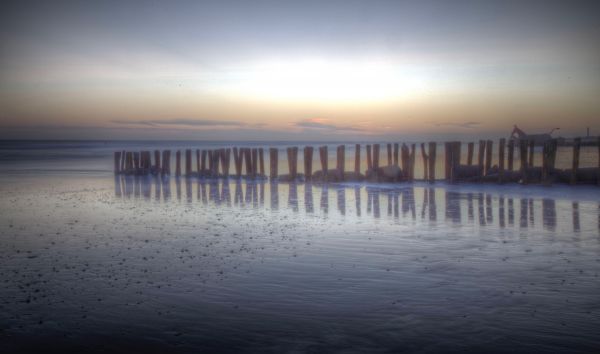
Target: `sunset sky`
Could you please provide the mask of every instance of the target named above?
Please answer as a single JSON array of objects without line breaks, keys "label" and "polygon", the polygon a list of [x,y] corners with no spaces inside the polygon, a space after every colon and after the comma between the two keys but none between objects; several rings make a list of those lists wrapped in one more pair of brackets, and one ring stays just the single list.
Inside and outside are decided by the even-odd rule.
[{"label": "sunset sky", "polygon": [[528,132],[545,132],[559,126],[561,136],[583,135],[588,125],[594,135],[600,134],[600,6],[598,1],[277,1],[101,1],[25,1],[3,4],[0,14],[0,138],[101,139],[204,139],[286,140],[395,139],[438,137],[507,136],[515,123]]}]

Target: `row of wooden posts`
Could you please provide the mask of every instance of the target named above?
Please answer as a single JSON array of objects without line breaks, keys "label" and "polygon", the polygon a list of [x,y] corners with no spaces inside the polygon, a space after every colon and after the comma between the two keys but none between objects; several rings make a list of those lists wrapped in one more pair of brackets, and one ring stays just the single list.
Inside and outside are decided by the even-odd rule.
[{"label": "row of wooden posts", "polygon": [[[492,166],[493,140],[480,140],[478,144],[478,157],[474,164],[475,143],[471,142],[467,144],[467,164],[461,164],[461,142],[454,141],[445,143],[444,179],[452,182],[463,181],[495,181],[500,183],[520,181],[524,183],[537,182],[550,182],[555,179],[557,171],[555,167],[557,144],[557,140],[549,140],[544,144],[542,154],[542,166],[534,166],[533,161],[535,145],[533,141],[499,139],[498,164]],[[353,173],[345,170],[345,145],[338,145],[336,151],[337,163],[334,170],[328,168],[328,146],[318,147],[321,171],[313,173],[313,146],[304,146],[304,174],[299,174],[297,168],[298,147],[290,147],[286,149],[289,175],[278,175],[279,152],[277,148],[269,148],[269,178],[292,181],[300,178],[304,180],[338,181],[366,179],[370,181],[411,181],[415,179],[414,170],[416,154],[416,144],[387,143],[387,166],[380,166],[380,154],[381,144],[372,144],[366,145],[367,170],[361,175],[361,144],[355,144],[355,161]],[[239,178],[243,176],[242,168],[245,160],[245,178],[265,178],[264,148],[240,148],[235,147],[209,150],[195,150],[196,170],[193,169],[193,149],[184,150],[184,170],[182,175],[182,159],[180,150],[175,152],[175,176],[200,177],[230,177],[230,158],[233,154],[235,172],[232,176]],[[129,151],[118,151],[114,153],[114,170],[116,174],[152,174],[171,175],[171,150],[160,151],[155,149],[153,164],[150,151],[133,152]],[[437,142],[421,143],[420,148],[423,161],[423,179],[432,182],[436,180],[436,158]],[[572,168],[562,173],[570,173],[570,183],[574,184],[578,182],[579,161],[581,139],[575,138],[573,146]],[[520,160],[519,170],[514,170],[515,149],[518,149]],[[600,184],[600,139],[597,178]]]}]

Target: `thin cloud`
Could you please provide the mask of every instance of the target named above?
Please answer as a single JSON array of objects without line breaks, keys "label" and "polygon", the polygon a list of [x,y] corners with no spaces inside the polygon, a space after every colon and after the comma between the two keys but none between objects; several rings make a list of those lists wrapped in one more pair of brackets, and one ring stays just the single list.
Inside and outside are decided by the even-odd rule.
[{"label": "thin cloud", "polygon": [[144,125],[153,127],[168,126],[172,126],[205,127],[241,127],[247,125],[244,123],[239,121],[221,120],[197,119],[185,119],[166,119],[144,120],[111,120],[112,123],[124,125]]},{"label": "thin cloud", "polygon": [[294,127],[295,126],[299,128],[320,131],[327,131],[331,132],[342,131],[360,131],[361,129],[350,126],[342,126],[328,123],[324,123],[323,120],[317,119],[306,119],[294,123]]},{"label": "thin cloud", "polygon": [[467,129],[473,129],[481,125],[482,123],[483,122],[475,121],[467,121],[465,122],[460,122],[456,123],[450,122],[433,122],[432,124],[436,126],[445,126],[462,128]]}]

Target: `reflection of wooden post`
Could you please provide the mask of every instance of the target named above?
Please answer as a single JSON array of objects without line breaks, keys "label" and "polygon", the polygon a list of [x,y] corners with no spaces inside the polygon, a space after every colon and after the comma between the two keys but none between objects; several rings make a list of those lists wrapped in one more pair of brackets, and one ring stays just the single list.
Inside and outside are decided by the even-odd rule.
[{"label": "reflection of wooden post", "polygon": [[512,139],[510,139],[508,143],[508,158],[507,169],[512,172],[513,171],[514,155],[514,140]]},{"label": "reflection of wooden post", "polygon": [[185,152],[185,175],[189,177],[191,175],[192,169],[192,154],[191,149],[186,149]]},{"label": "reflection of wooden post", "polygon": [[528,160],[529,164],[529,167],[534,167],[534,154],[535,142],[532,140],[530,140],[529,143],[529,156]]},{"label": "reflection of wooden post", "polygon": [[345,146],[340,144],[337,148],[337,165],[336,167],[339,180],[343,180],[344,178],[345,164]]},{"label": "reflection of wooden post", "polygon": [[478,165],[479,177],[482,177],[484,174],[484,162],[485,146],[486,144],[484,140],[480,140],[479,142],[478,161]]},{"label": "reflection of wooden post", "polygon": [[522,181],[525,185],[528,181],[527,180],[527,168],[528,170],[527,152],[528,142],[524,140],[520,140],[519,142],[520,160],[520,169],[522,177]]},{"label": "reflection of wooden post", "polygon": [[120,173],[121,157],[121,153],[120,151],[116,151],[115,153],[114,151],[114,174],[118,174]]},{"label": "reflection of wooden post", "polygon": [[379,168],[379,162],[380,148],[380,144],[374,144],[373,147],[373,168],[376,170],[380,169]]},{"label": "reflection of wooden post", "polygon": [[426,180],[427,180],[429,175],[428,172],[428,157],[425,150],[425,143],[421,143],[421,150],[423,162],[423,168],[424,174],[423,179]]},{"label": "reflection of wooden post", "polygon": [[367,170],[372,170],[373,166],[372,161],[372,147],[370,144],[366,146],[367,162]]},{"label": "reflection of wooden post", "polygon": [[360,174],[360,165],[361,161],[360,160],[361,150],[361,146],[360,144],[356,144],[355,147],[355,172],[356,176],[359,176]]},{"label": "reflection of wooden post", "polygon": [[323,176],[327,176],[328,172],[328,157],[327,146],[320,146],[319,149],[320,159]]},{"label": "reflection of wooden post", "polygon": [[436,153],[436,143],[434,142],[429,142],[429,155],[428,159],[429,163],[429,180],[432,184],[434,182],[436,177],[435,173]]},{"label": "reflection of wooden post", "polygon": [[485,169],[485,173],[487,176],[490,172],[492,165],[493,140],[488,140],[486,143],[486,152]]},{"label": "reflection of wooden post", "polygon": [[392,165],[392,145],[391,143],[387,143],[387,157],[388,165]]},{"label": "reflection of wooden post", "polygon": [[505,149],[506,140],[505,138],[501,138],[499,142],[499,153],[498,157],[499,161],[498,165],[499,167],[499,173],[498,182],[502,183],[504,178],[504,169]]},{"label": "reflection of wooden post", "polygon": [[278,176],[278,149],[274,148],[270,148],[269,150],[270,164],[270,178],[275,180]]},{"label": "reflection of wooden post", "polygon": [[304,151],[304,168],[305,180],[309,182],[312,178],[312,169],[313,151],[313,147],[311,146],[305,146]]},{"label": "reflection of wooden post", "polygon": [[178,150],[176,152],[176,177],[179,177],[181,174],[181,152],[182,151]]},{"label": "reflection of wooden post", "polygon": [[574,141],[573,149],[572,168],[570,182],[572,184],[577,184],[577,171],[579,167],[580,155],[581,138],[575,138]]},{"label": "reflection of wooden post", "polygon": [[265,176],[264,157],[264,150],[263,148],[259,148],[258,152],[259,154],[260,176]]},{"label": "reflection of wooden post", "polygon": [[394,147],[393,158],[394,165],[398,166],[399,164],[399,145],[398,143],[394,143]]},{"label": "reflection of wooden post", "polygon": [[469,142],[468,145],[467,160],[467,164],[468,166],[472,166],[473,162],[474,148],[474,144],[473,142]]}]

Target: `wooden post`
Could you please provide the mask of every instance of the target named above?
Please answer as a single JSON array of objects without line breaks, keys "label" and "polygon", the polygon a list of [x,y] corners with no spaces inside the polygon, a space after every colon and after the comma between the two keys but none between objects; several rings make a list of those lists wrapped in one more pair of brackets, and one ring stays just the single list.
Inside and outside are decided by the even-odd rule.
[{"label": "wooden post", "polygon": [[391,143],[387,143],[387,155],[388,165],[392,166],[392,145]]},{"label": "wooden post", "polygon": [[232,149],[229,148],[225,149],[221,149],[221,164],[223,175],[226,178],[230,177],[229,176],[230,162],[231,150]]},{"label": "wooden post", "polygon": [[154,166],[156,171],[160,171],[161,169],[161,165],[160,152],[159,150],[155,150],[154,152],[154,156],[155,164]]},{"label": "wooden post", "polygon": [[373,147],[373,168],[376,170],[380,169],[379,168],[379,162],[380,148],[380,144],[374,144]]},{"label": "wooden post", "polygon": [[451,143],[449,142],[445,142],[444,145],[445,160],[444,165],[445,169],[444,170],[444,177],[446,181],[450,181],[451,179],[451,166],[452,156]]},{"label": "wooden post", "polygon": [[289,173],[291,179],[296,179],[297,175],[297,156],[298,148],[296,147],[288,147],[287,150],[288,163]]},{"label": "wooden post", "polygon": [[491,140],[487,140],[486,145],[486,151],[485,170],[485,174],[488,175],[490,170],[492,166],[492,159],[493,145],[493,141]]},{"label": "wooden post", "polygon": [[474,144],[473,142],[469,142],[468,145],[467,160],[467,164],[468,166],[472,166],[473,162],[474,148]]},{"label": "wooden post", "polygon": [[319,149],[320,159],[323,176],[327,176],[328,174],[328,157],[327,146],[320,146]]},{"label": "wooden post", "polygon": [[192,170],[192,154],[191,149],[186,149],[185,152],[185,174],[188,178],[191,174]]},{"label": "wooden post", "polygon": [[581,138],[580,139],[579,137],[574,139],[573,152],[572,162],[572,166],[570,182],[572,185],[577,184],[577,171],[579,167],[580,156]]},{"label": "wooden post", "polygon": [[399,164],[399,145],[398,143],[394,143],[394,151],[393,153],[394,165],[398,166]]},{"label": "wooden post", "polygon": [[[345,164],[345,145],[339,145],[337,148],[337,165],[336,167],[339,180],[342,181],[344,180]],[[391,154],[389,157],[391,158]]]},{"label": "wooden post", "polygon": [[258,174],[258,150],[257,148],[253,148],[252,151],[252,177],[255,178]]},{"label": "wooden post", "polygon": [[499,142],[499,165],[498,163],[499,169],[499,174],[498,181],[499,183],[503,183],[504,175],[504,169],[505,149],[506,140],[505,138],[501,138]]},{"label": "wooden post", "polygon": [[270,164],[270,178],[275,180],[278,176],[278,149],[274,148],[270,148],[269,150]]},{"label": "wooden post", "polygon": [[308,181],[312,180],[312,169],[313,151],[313,147],[311,146],[305,146],[304,151],[304,168],[305,180]]},{"label": "wooden post", "polygon": [[219,176],[219,172],[220,154],[220,150],[214,150],[213,153],[213,174],[216,178],[217,177]]},{"label": "wooden post", "polygon": [[164,150],[162,153],[162,169],[161,171],[163,175],[170,175],[170,154],[171,154],[170,150]]},{"label": "wooden post", "polygon": [[178,150],[176,152],[176,177],[180,177],[181,173],[181,152],[182,151]]},{"label": "wooden post", "polygon": [[598,148],[598,163],[597,180],[597,185],[599,185],[600,187],[600,135],[597,140]]},{"label": "wooden post", "polygon": [[507,169],[512,172],[513,171],[514,151],[514,140],[512,139],[510,139],[508,143],[508,158]]},{"label": "wooden post", "polygon": [[372,147],[371,145],[367,145],[366,147],[367,161],[367,170],[372,170],[373,166],[372,161]]},{"label": "wooden post", "polygon": [[544,185],[548,185],[549,183],[549,177],[548,179],[549,171],[549,160],[551,152],[551,148],[549,142],[545,141],[543,146],[542,159],[542,170],[541,179]]},{"label": "wooden post", "polygon": [[249,177],[252,175],[252,157],[251,155],[252,153],[250,148],[243,148],[244,157],[245,161],[246,171],[246,176]]},{"label": "wooden post", "polygon": [[522,181],[525,185],[528,181],[527,180],[528,159],[527,154],[528,142],[525,140],[521,140],[519,141],[520,161],[520,169],[522,177]]},{"label": "wooden post", "polygon": [[425,150],[425,143],[421,143],[421,150],[423,162],[423,167],[424,175],[423,179],[426,180],[427,180],[429,175],[428,172],[428,157]]},{"label": "wooden post", "polygon": [[139,152],[134,152],[133,155],[133,162],[134,166],[133,166],[136,172],[136,174],[139,170],[140,166],[140,156]]},{"label": "wooden post", "polygon": [[529,163],[529,167],[534,167],[534,154],[535,142],[532,140],[530,140],[529,143],[529,157],[528,161]]},{"label": "wooden post", "polygon": [[486,144],[484,140],[479,140],[478,162],[478,165],[479,177],[483,177],[484,173],[484,162],[485,146]]},{"label": "wooden post", "polygon": [[214,166],[213,151],[211,150],[207,150],[207,158],[208,170],[211,175],[214,174]]},{"label": "wooden post", "polygon": [[428,158],[429,166],[428,171],[429,169],[429,180],[432,184],[434,182],[436,177],[435,174],[436,151],[437,146],[435,142],[429,142],[429,154]]},{"label": "wooden post", "polygon": [[413,142],[413,144],[411,144],[411,150],[409,160],[409,180],[412,181],[414,180],[414,172],[416,153],[416,146]]},{"label": "wooden post", "polygon": [[240,178],[241,177],[242,169],[242,151],[236,147],[233,148],[234,166],[235,170],[236,178]]},{"label": "wooden post", "polygon": [[360,144],[356,144],[355,147],[355,169],[354,169],[356,176],[359,176],[360,174],[360,167],[361,157],[360,159],[361,151],[361,146]]},{"label": "wooden post", "polygon": [[120,170],[121,162],[121,153],[120,151],[116,151],[115,153],[114,151],[114,174],[119,174],[121,169]]},{"label": "wooden post", "polygon": [[124,149],[121,153],[120,171],[123,172],[126,170],[126,152]]},{"label": "wooden post", "polygon": [[459,176],[458,177],[458,172],[460,164],[461,147],[461,143],[459,142],[453,142],[450,144],[451,154],[451,164],[450,179],[452,183],[456,182]]},{"label": "wooden post", "polygon": [[263,148],[259,148],[258,150],[259,156],[260,174],[261,178],[265,176],[264,157],[264,150]]}]

